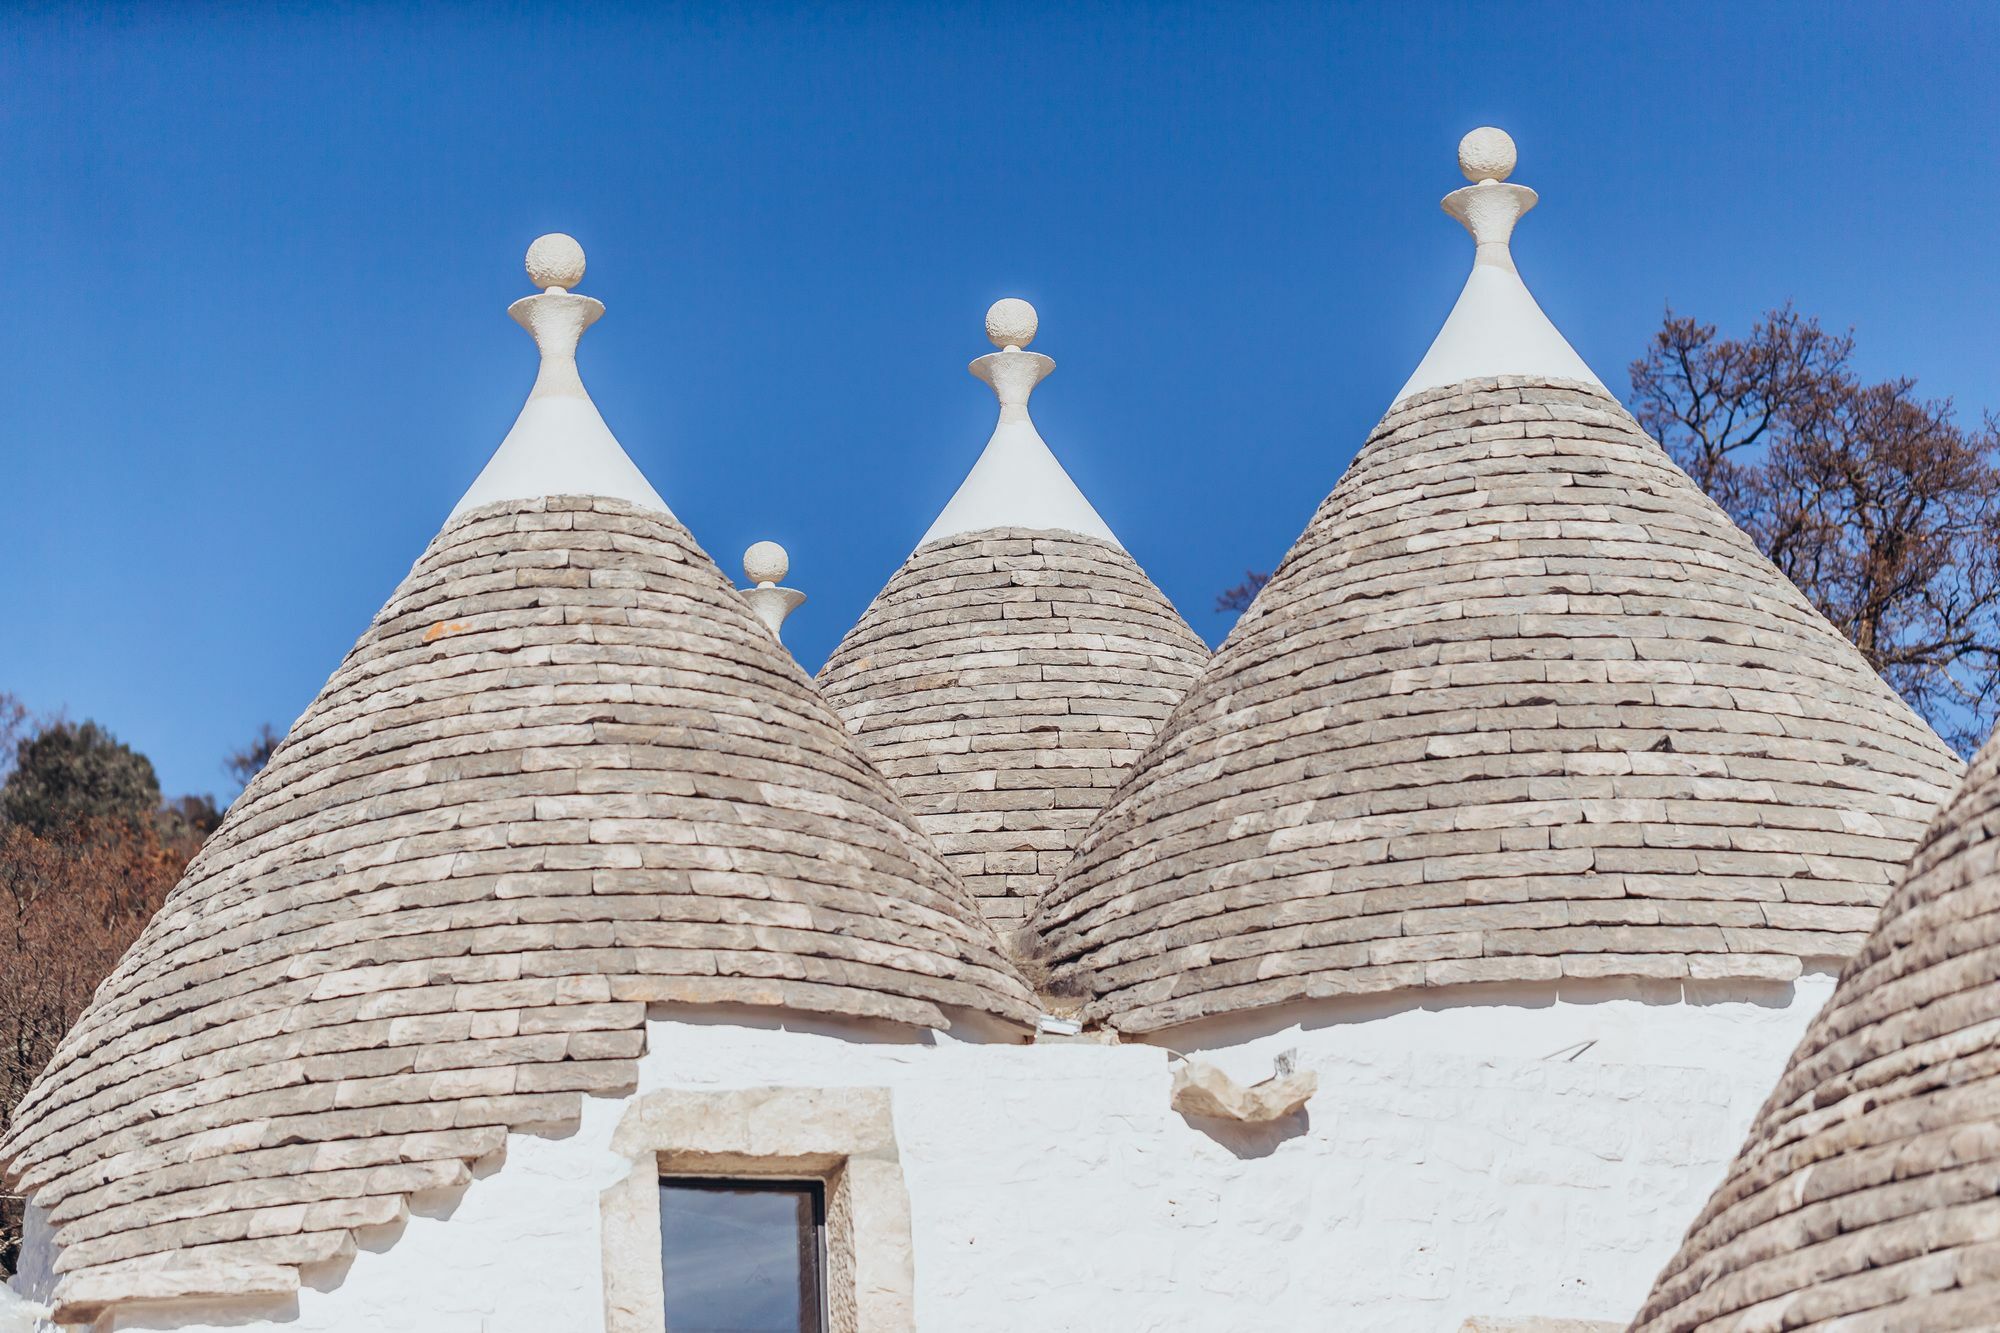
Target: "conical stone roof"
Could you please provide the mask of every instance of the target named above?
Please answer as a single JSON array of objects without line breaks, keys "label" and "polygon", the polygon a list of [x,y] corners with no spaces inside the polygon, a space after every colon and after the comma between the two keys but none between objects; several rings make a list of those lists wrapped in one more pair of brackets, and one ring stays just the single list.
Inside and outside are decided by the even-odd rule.
[{"label": "conical stone roof", "polygon": [[1641,1333],[1781,1329],[1920,1330],[1991,1329],[2000,1321],[2000,984],[2000,739],[1977,755],[1964,785],[1930,830],[1874,929],[1807,1033],[1750,1131],[1748,1142],[1664,1271],[1634,1326]]},{"label": "conical stone roof", "polygon": [[820,675],[820,687],[994,923],[1017,927],[1199,671],[1208,651],[1126,552],[1104,540],[1062,531],[1003,528],[931,541],[912,554],[837,648]]},{"label": "conical stone roof", "polygon": [[[1031,1024],[1033,999],[965,891],[799,669],[673,516],[634,499],[558,496],[499,500],[457,513],[426,551],[93,1000],[17,1110],[0,1150],[9,1178],[48,1212],[60,1243],[58,1307],[71,1320],[126,1301],[295,1291],[299,1268],[351,1255],[357,1230],[399,1223],[411,1192],[465,1184],[472,1162],[500,1151],[508,1130],[575,1121],[583,1095],[631,1088],[649,1003],[744,1003],[943,1028],[957,1012]],[[552,476],[533,458],[521,476]]]},{"label": "conical stone roof", "polygon": [[1003,412],[993,440],[945,513],[832,654],[819,676],[822,690],[996,925],[1017,927],[1207,659],[1207,650],[1065,475],[1026,414],[1027,392],[1055,363],[1018,349],[1034,336],[1034,311],[1024,302],[1007,300],[988,314],[989,333],[1004,349],[972,364],[999,392]]},{"label": "conical stone roof", "polygon": [[1791,978],[1806,961],[1850,956],[1925,823],[1960,771],[1957,758],[1597,383],[1565,377],[1576,357],[1531,300],[1481,276],[1500,271],[1519,287],[1506,238],[1534,192],[1498,182],[1513,168],[1512,142],[1501,155],[1461,164],[1477,183],[1445,201],[1479,241],[1474,273],[1426,367],[1455,381],[1405,390],[1083,842],[1035,915],[1056,982],[1092,996],[1095,1014],[1136,1032],[1292,1000],[1492,982],[1552,982],[1566,977]]}]

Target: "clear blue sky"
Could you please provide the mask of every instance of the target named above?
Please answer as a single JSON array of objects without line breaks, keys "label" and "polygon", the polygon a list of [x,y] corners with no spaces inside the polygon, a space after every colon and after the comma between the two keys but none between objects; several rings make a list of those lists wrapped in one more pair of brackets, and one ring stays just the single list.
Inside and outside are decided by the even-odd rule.
[{"label": "clear blue sky", "polygon": [[1455,140],[1481,122],[1508,128],[1542,204],[1517,233],[1516,256],[1545,309],[1615,390],[1667,304],[1735,329],[1785,299],[1859,335],[1864,372],[1911,375],[1973,416],[2000,403],[1993,381],[2000,203],[2000,20],[1991,6],[1013,5],[461,8],[343,6],[313,18],[179,4],[9,12],[0,23],[0,211],[13,313],[0,328],[10,385],[0,423],[0,682],[35,709],[97,719],[154,758],[167,791],[233,792],[219,760],[267,719],[283,727],[305,707],[507,430],[533,377],[533,347],[503,309],[527,290],[519,258],[538,232],[572,231],[590,252],[585,289],[610,307],[584,344],[585,380],[625,447],[729,573],[750,540],[780,539],[810,600],[787,629],[802,662],[814,669],[940,510],[991,429],[991,395],[965,373],[993,298],[1027,296],[1060,369],[1035,395],[1037,423],[1086,493],[1199,632],[1220,638],[1213,593],[1282,554],[1426,347],[1464,279],[1471,243],[1436,203],[1456,183]]}]

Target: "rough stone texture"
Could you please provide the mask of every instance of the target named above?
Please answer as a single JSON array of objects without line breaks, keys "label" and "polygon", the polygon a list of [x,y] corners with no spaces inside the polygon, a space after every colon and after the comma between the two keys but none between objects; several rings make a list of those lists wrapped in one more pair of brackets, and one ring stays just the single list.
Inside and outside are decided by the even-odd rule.
[{"label": "rough stone texture", "polygon": [[1634,1327],[1648,1333],[1838,1327],[1843,1330],[1990,1329],[2000,1322],[2000,984],[2000,738],[1978,755],[1965,785],[1937,821],[1828,1004],[1813,1022],[1750,1131],[1747,1144],[1669,1262]]},{"label": "rough stone texture", "polygon": [[1960,770],[1957,759],[1613,400],[1583,385],[1493,378],[1419,395],[1394,407],[1096,824],[1036,914],[1058,981],[1094,995],[1093,1014],[1137,1031],[1304,998],[1488,982],[1610,977],[1787,979],[1807,960],[1851,956],[1922,829]]},{"label": "rough stone texture", "polygon": [[1224,1071],[1203,1061],[1187,1058],[1176,1067],[1171,1090],[1171,1108],[1187,1116],[1228,1119],[1250,1124],[1265,1124],[1295,1114],[1318,1089],[1318,1075],[1310,1070],[1279,1075],[1247,1086],[1236,1081]]},{"label": "rough stone texture", "polygon": [[996,529],[928,543],[909,558],[830,657],[818,678],[824,692],[995,924],[1017,928],[1207,659],[1207,649],[1125,551],[1101,539],[1045,530]]},{"label": "rough stone texture", "polygon": [[730,1002],[804,1009],[942,1028],[953,1009],[1032,1023],[1033,999],[966,894],[812,687],[677,521],[620,501],[554,498],[489,506],[454,520],[434,541],[111,976],[16,1111],[0,1159],[58,1229],[58,1310],[71,1320],[129,1300],[286,1290],[299,1268],[351,1255],[357,1231],[401,1224],[410,1194],[465,1185],[470,1163],[502,1150],[507,1129],[575,1122],[583,1094],[630,1090],[648,1001]]}]

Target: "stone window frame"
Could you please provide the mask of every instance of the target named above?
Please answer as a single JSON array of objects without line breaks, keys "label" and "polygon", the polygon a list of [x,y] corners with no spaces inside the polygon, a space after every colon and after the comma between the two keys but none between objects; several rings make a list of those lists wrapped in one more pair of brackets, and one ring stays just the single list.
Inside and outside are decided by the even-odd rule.
[{"label": "stone window frame", "polygon": [[910,1208],[894,1132],[889,1089],[767,1087],[729,1090],[665,1089],[639,1095],[628,1105],[612,1137],[612,1151],[633,1163],[630,1172],[600,1195],[606,1333],[666,1333],[658,1186],[662,1177],[809,1179],[821,1181],[825,1197],[827,1327],[830,1333],[914,1333],[914,1270]]}]

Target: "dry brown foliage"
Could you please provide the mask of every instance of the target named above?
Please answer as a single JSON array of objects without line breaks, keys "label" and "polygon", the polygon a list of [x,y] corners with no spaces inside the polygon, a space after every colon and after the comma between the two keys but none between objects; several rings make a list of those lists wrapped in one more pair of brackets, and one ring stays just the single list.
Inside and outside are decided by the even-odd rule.
[{"label": "dry brown foliage", "polygon": [[1913,379],[1863,385],[1850,368],[1855,342],[1786,307],[1770,312],[1743,340],[1719,337],[1715,327],[1669,313],[1646,354],[1632,364],[1633,410],[1638,419],[1901,694],[1952,744],[1967,755],[1992,731],[2000,703],[2000,481],[1994,425],[1971,431],[1956,423],[1951,402],[1918,398]]},{"label": "dry brown foliage", "polygon": [[[104,819],[42,837],[20,825],[0,825],[0,1115],[10,1115],[96,989],[156,911],[201,843],[201,832],[176,821],[162,820],[163,828]],[[0,1197],[0,1272],[10,1271],[20,1236],[20,1200]]]}]

